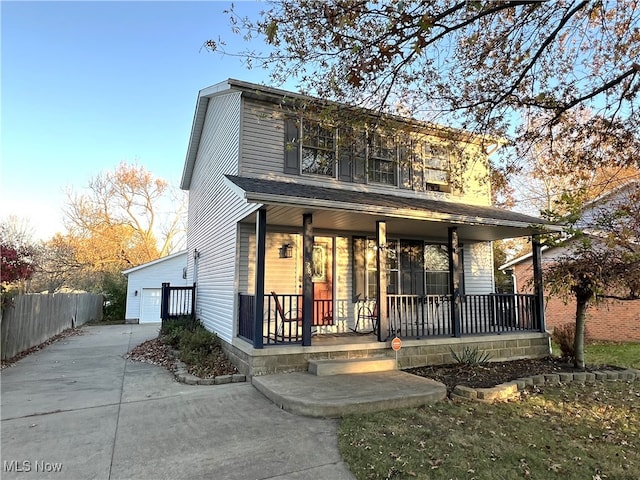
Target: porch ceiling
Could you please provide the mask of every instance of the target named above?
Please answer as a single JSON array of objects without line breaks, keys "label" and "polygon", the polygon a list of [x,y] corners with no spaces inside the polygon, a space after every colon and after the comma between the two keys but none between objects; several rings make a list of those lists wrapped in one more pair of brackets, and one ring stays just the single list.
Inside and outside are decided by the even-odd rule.
[{"label": "porch ceiling", "polygon": [[[231,187],[249,203],[263,204],[267,210],[267,225],[297,229],[301,229],[303,213],[313,213],[313,230],[373,234],[376,230],[376,221],[386,221],[387,235],[391,237],[397,236],[433,239],[447,239],[448,227],[457,226],[460,241],[487,241],[533,235],[542,231],[560,231],[561,227],[550,224],[539,218],[491,207],[469,205],[428,199],[395,196],[365,191],[347,190],[288,182],[231,176],[227,176]],[[249,222],[255,221],[255,213],[242,220]]]}]

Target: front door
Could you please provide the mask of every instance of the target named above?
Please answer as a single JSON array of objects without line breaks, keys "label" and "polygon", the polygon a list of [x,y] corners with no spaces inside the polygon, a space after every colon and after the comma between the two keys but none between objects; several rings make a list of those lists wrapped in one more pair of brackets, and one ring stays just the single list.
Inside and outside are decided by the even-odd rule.
[{"label": "front door", "polygon": [[314,288],[314,325],[333,325],[333,238],[329,237],[315,237],[313,253],[313,277],[312,277]]}]

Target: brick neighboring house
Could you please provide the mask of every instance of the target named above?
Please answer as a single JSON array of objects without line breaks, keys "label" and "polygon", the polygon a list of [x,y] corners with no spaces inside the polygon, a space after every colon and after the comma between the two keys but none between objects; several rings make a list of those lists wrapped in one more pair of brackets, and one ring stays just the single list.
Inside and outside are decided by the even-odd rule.
[{"label": "brick neighboring house", "polygon": [[[640,300],[629,301],[609,300],[597,306],[590,306],[587,311],[587,320],[586,325],[588,338],[592,340],[617,341],[626,342],[640,342]],[[547,330],[552,332],[554,327],[569,323],[575,323],[575,313],[576,308],[575,301],[565,303],[562,299],[545,294],[545,318]],[[531,261],[529,256],[518,258],[518,263],[509,263],[502,267],[512,269],[517,293],[531,293],[530,280],[532,276],[532,266],[526,263]],[[546,261],[544,255],[551,253],[543,250],[543,265]]]},{"label": "brick neighboring house", "polygon": [[[587,311],[587,319],[586,326],[588,338],[594,340],[631,342],[640,342],[640,300],[627,301],[613,300],[607,300],[598,305],[590,305]],[[588,227],[589,223],[595,219],[599,210],[605,209],[610,205],[620,202],[628,201],[629,192],[640,187],[640,182],[632,181],[612,191],[585,205],[581,220],[578,224],[581,228]],[[553,331],[554,327],[569,323],[575,323],[576,306],[575,299],[566,303],[561,299],[545,293],[545,315],[546,327],[548,331]],[[501,266],[500,270],[513,270],[514,288],[515,293],[528,293],[532,291],[531,280],[533,274],[531,264],[531,254],[527,254],[511,261]],[[542,248],[542,265],[548,264],[571,248],[571,241],[560,247]]]}]

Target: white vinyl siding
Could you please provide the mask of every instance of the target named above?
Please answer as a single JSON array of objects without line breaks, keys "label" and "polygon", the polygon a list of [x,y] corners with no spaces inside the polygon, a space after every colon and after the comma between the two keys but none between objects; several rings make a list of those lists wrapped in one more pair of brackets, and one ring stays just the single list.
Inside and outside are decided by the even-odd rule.
[{"label": "white vinyl siding", "polygon": [[246,176],[283,175],[285,146],[284,129],[284,115],[275,105],[257,102],[253,100],[244,98],[242,104],[242,120],[243,124],[242,141],[242,157],[240,169],[240,174]]},{"label": "white vinyl siding", "polygon": [[[300,294],[302,277],[301,266],[302,248],[302,237],[296,234],[267,232],[265,251],[265,296],[274,291],[279,294]],[[241,233],[239,267],[239,293],[255,294],[255,271],[256,257],[255,226],[243,224],[240,229]],[[285,243],[292,244],[292,258],[279,258],[279,249]]]},{"label": "white vinyl siding", "polygon": [[[285,151],[285,111],[277,105],[248,98],[242,98],[242,132],[240,150],[241,159],[238,174],[242,176],[276,179],[285,179],[308,184],[361,190],[364,184],[342,181],[331,177],[310,174],[294,175],[284,173]],[[455,194],[429,191],[412,191],[400,188],[395,185],[387,185],[373,181],[364,186],[368,191],[395,195],[412,196],[480,205],[490,205],[491,200],[489,182],[479,181],[486,169],[484,162],[474,161],[469,164],[462,175],[465,186],[464,192]],[[338,163],[334,168],[339,169],[340,157]],[[477,147],[469,146],[470,151]],[[385,174],[386,181],[389,174]]]},{"label": "white vinyl siding", "polygon": [[[235,294],[237,222],[260,206],[253,204],[248,204],[229,188],[224,178],[225,174],[238,174],[239,141],[241,129],[240,115],[241,95],[239,91],[216,96],[210,99],[200,141],[190,188],[188,249],[189,253],[190,271],[196,273],[194,280],[197,284],[196,315],[208,329],[217,333],[223,339],[231,343],[235,330]],[[193,253],[196,248],[200,254],[194,266]]]},{"label": "white vinyl siding", "polygon": [[493,252],[491,242],[476,243],[464,244],[464,291],[466,295],[494,293]]},{"label": "white vinyl siding", "polygon": [[352,280],[353,276],[351,239],[347,237],[335,237],[335,279],[334,283],[337,313],[334,316],[338,332],[348,332],[350,328],[354,328],[356,311],[353,301],[353,293]]},{"label": "white vinyl siding", "polygon": [[187,265],[187,252],[177,254],[168,256],[150,263],[127,273],[127,290],[125,319],[131,321],[141,320],[141,309],[142,293],[143,289],[154,288],[160,289],[163,283],[169,283],[174,286],[188,286],[192,284],[190,279],[183,279],[183,270]]}]

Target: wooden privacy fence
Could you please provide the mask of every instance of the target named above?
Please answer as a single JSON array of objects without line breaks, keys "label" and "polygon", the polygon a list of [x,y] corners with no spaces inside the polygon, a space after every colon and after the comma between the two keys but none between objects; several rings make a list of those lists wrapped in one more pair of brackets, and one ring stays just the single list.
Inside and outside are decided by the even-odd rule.
[{"label": "wooden privacy fence", "polygon": [[79,326],[91,320],[101,320],[103,312],[103,296],[99,294],[84,293],[78,294],[36,294],[18,295],[13,300],[13,305],[2,310],[1,319],[1,353],[2,359],[8,359],[19,353],[43,342],[66,329]]}]

